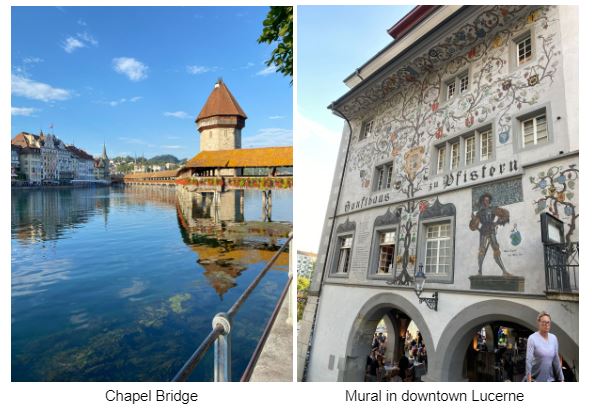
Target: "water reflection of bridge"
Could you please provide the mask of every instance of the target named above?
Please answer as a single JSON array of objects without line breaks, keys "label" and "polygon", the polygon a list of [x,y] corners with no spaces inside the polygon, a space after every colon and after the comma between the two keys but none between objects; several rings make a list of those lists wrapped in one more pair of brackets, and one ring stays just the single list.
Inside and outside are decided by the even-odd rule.
[{"label": "water reflection of bridge", "polygon": [[[197,254],[197,261],[204,269],[204,275],[221,298],[229,290],[237,285],[236,280],[247,265],[269,261],[277,249],[287,238],[292,228],[290,223],[244,221],[244,192],[235,191],[219,193],[217,205],[212,194],[190,192],[178,187],[177,192],[177,217],[184,242]],[[288,254],[282,254],[278,264],[288,266]]]},{"label": "water reflection of bridge", "polygon": [[262,192],[262,220],[271,222],[272,206],[272,190],[292,189],[293,182],[292,173],[292,147],[275,147],[270,148],[238,149],[200,152],[181,169],[156,172],[131,174],[124,177],[124,184],[129,185],[176,186],[181,190],[202,195],[201,203],[213,202],[215,208],[223,208],[222,202],[229,202],[233,200],[244,201],[244,190],[258,190]]}]

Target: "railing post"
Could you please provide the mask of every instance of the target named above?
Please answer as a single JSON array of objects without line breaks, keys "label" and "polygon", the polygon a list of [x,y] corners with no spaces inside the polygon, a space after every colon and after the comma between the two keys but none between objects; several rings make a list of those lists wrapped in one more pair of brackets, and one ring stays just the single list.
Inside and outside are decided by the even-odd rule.
[{"label": "railing post", "polygon": [[214,347],[214,382],[231,382],[231,341],[230,337],[231,325],[231,319],[226,313],[218,313],[214,318],[212,322],[213,329],[220,325],[225,329],[216,339]]}]

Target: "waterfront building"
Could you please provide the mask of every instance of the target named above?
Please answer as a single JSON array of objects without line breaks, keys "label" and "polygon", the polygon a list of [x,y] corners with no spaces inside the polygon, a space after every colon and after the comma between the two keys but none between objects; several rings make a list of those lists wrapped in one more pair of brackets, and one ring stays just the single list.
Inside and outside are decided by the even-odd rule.
[{"label": "waterfront building", "polygon": [[94,160],[92,156],[85,151],[72,145],[67,145],[66,147],[72,156],[75,161],[74,166],[74,179],[82,181],[90,181],[94,180]]},{"label": "waterfront building", "polygon": [[94,171],[95,179],[100,180],[110,181],[110,177],[109,160],[107,156],[105,143],[104,145],[101,157],[95,159],[94,167]]},{"label": "waterfront building", "polygon": [[40,148],[25,146],[27,147],[20,147],[19,157],[20,167],[20,171],[24,176],[27,182],[32,185],[40,185],[42,180],[42,167],[41,152]]},{"label": "waterfront building", "polygon": [[58,180],[62,183],[71,183],[74,177],[77,166],[77,160],[75,156],[68,150],[65,144],[60,140],[56,138],[55,141],[55,146],[57,150],[58,166]]},{"label": "waterfront building", "polygon": [[41,132],[38,138],[41,151],[42,165],[42,183],[57,183],[60,175],[58,161],[58,146],[56,146],[58,142],[53,134],[48,134],[46,135]]},{"label": "waterfront building", "polygon": [[20,172],[20,164],[19,157],[20,147],[17,145],[11,143],[11,182],[15,182],[17,179]]},{"label": "waterfront building", "polygon": [[552,331],[557,337],[565,375],[576,376],[579,368],[578,221],[579,214],[578,69],[578,14],[576,6],[418,6],[388,31],[395,40],[344,80],[351,90],[329,106],[335,114],[346,120],[316,265],[300,330],[299,343],[299,375],[302,379],[306,354],[310,352],[305,377],[312,381],[362,381],[376,326],[383,319],[388,333],[386,357],[395,361],[405,352],[405,336],[411,322],[417,327],[428,354],[421,379],[435,381],[488,380],[519,380],[524,371],[525,339],[537,329],[537,314],[544,310],[552,314]]},{"label": "waterfront building", "polygon": [[12,139],[11,144],[20,147],[19,159],[21,170],[29,184],[41,184],[44,177],[43,162],[43,158],[41,152],[41,148],[43,144],[40,136],[24,132],[21,132]]},{"label": "waterfront building", "polygon": [[311,277],[313,272],[317,257],[317,254],[315,253],[301,251],[297,251],[297,272],[298,276],[303,276],[309,278]]}]

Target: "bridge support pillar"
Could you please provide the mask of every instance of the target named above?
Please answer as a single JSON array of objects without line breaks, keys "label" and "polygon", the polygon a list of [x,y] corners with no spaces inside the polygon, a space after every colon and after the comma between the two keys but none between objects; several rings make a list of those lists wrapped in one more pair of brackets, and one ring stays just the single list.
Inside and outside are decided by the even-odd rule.
[{"label": "bridge support pillar", "polygon": [[262,191],[262,220],[265,222],[271,222],[272,220],[272,191],[270,190],[266,190]]}]

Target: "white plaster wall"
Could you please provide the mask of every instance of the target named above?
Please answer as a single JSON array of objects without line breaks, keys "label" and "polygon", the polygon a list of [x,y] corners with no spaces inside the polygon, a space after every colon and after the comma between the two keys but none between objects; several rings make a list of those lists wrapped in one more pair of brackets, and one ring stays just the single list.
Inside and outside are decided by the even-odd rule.
[{"label": "white plaster wall", "polygon": [[579,6],[559,6],[559,15],[561,31],[561,46],[563,61],[564,72],[565,94],[564,98],[566,107],[566,121],[568,125],[567,129],[569,137],[571,150],[575,150],[579,149],[579,58]]},{"label": "white plaster wall", "polygon": [[[310,359],[308,377],[308,381],[337,381],[339,373],[338,362],[343,361],[346,356],[347,343],[350,335],[350,330],[360,311],[369,299],[378,294],[385,293],[385,289],[367,288],[327,284],[323,287],[323,291],[319,308]],[[424,304],[417,306],[429,329],[436,351],[444,351],[446,346],[438,344],[444,330],[451,320],[461,311],[483,301],[497,299],[489,295],[449,293],[440,293],[438,311],[429,310]],[[527,308],[537,311],[545,310],[551,314],[554,324],[559,326],[579,345],[579,331],[578,327],[579,315],[577,304],[549,300],[538,298],[512,298],[507,300],[523,305]],[[410,290],[397,292],[414,304],[418,303],[416,295]],[[335,364],[333,369],[329,369],[329,361],[332,354]],[[418,328],[425,334],[425,330]]]}]

